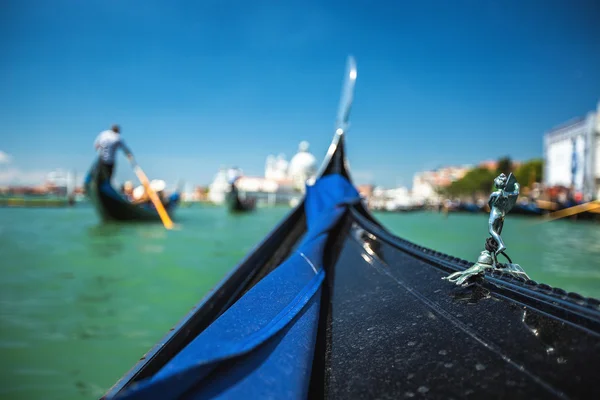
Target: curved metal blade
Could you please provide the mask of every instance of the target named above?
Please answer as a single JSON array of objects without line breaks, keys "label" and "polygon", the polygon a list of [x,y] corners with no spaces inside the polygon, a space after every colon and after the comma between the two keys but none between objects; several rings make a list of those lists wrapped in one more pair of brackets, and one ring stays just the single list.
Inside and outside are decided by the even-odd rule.
[{"label": "curved metal blade", "polygon": [[354,90],[357,74],[356,62],[353,56],[349,56],[347,62],[346,73],[344,79],[338,112],[336,127],[336,130],[341,128],[344,132],[347,130],[349,118],[353,100]]},{"label": "curved metal blade", "polygon": [[320,177],[330,161],[337,148],[341,136],[348,130],[349,124],[349,118],[353,100],[355,83],[357,76],[357,70],[356,63],[353,56],[349,56],[347,60],[346,69],[339,106],[336,124],[336,128],[334,136],[326,155],[316,176]]}]

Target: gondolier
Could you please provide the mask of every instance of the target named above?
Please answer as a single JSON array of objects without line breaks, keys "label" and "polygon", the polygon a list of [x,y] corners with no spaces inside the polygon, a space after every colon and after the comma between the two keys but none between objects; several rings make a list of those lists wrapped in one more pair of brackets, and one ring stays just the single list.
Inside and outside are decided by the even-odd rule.
[{"label": "gondolier", "polygon": [[95,149],[99,151],[99,161],[100,175],[103,180],[110,180],[112,177],[115,161],[115,155],[118,148],[121,147],[129,159],[129,160],[133,160],[133,155],[120,136],[120,127],[116,124],[109,130],[105,130],[99,134],[94,143]]},{"label": "gondolier", "polygon": [[242,171],[239,168],[235,167],[231,167],[227,172],[227,177],[228,183],[233,186],[242,175]]},{"label": "gondolier", "polygon": [[241,198],[237,187],[237,183],[242,176],[243,175],[241,169],[234,167],[228,170],[227,175],[228,184],[230,185],[230,189],[226,196],[226,200],[229,210],[233,212],[245,212],[254,210],[256,203],[256,197],[246,197],[245,193]]}]

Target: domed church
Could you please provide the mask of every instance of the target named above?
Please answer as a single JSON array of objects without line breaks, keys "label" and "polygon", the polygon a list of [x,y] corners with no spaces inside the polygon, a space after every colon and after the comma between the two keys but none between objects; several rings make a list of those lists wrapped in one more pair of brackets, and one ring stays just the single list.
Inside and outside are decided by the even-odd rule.
[{"label": "domed church", "polygon": [[299,146],[298,153],[294,155],[289,164],[288,171],[288,177],[292,182],[294,189],[304,192],[305,188],[306,181],[316,176],[318,168],[317,160],[312,154],[308,152],[309,144],[307,141],[302,141]]}]

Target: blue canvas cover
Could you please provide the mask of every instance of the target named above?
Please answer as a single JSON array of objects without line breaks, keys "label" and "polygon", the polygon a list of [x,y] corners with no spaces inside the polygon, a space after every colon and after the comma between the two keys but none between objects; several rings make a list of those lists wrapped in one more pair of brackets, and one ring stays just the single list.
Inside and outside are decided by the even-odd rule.
[{"label": "blue canvas cover", "polygon": [[359,193],[342,175],[329,175],[320,179],[312,186],[308,186],[304,204],[307,220],[307,232],[297,250],[283,263],[260,281],[172,359],[151,378],[138,383],[118,398],[126,399],[192,399],[307,398],[319,318],[321,286],[324,279],[323,252],[329,233],[343,214],[348,205],[360,201]]}]

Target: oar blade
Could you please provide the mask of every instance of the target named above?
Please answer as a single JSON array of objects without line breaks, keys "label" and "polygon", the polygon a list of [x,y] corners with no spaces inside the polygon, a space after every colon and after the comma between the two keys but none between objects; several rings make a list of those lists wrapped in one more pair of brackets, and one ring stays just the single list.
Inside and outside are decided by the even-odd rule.
[{"label": "oar blade", "polygon": [[162,222],[166,229],[171,230],[174,224],[165,209],[157,195],[151,187],[149,181],[147,177],[139,165],[135,164],[134,166],[134,170],[149,196],[155,207],[157,211]]}]

